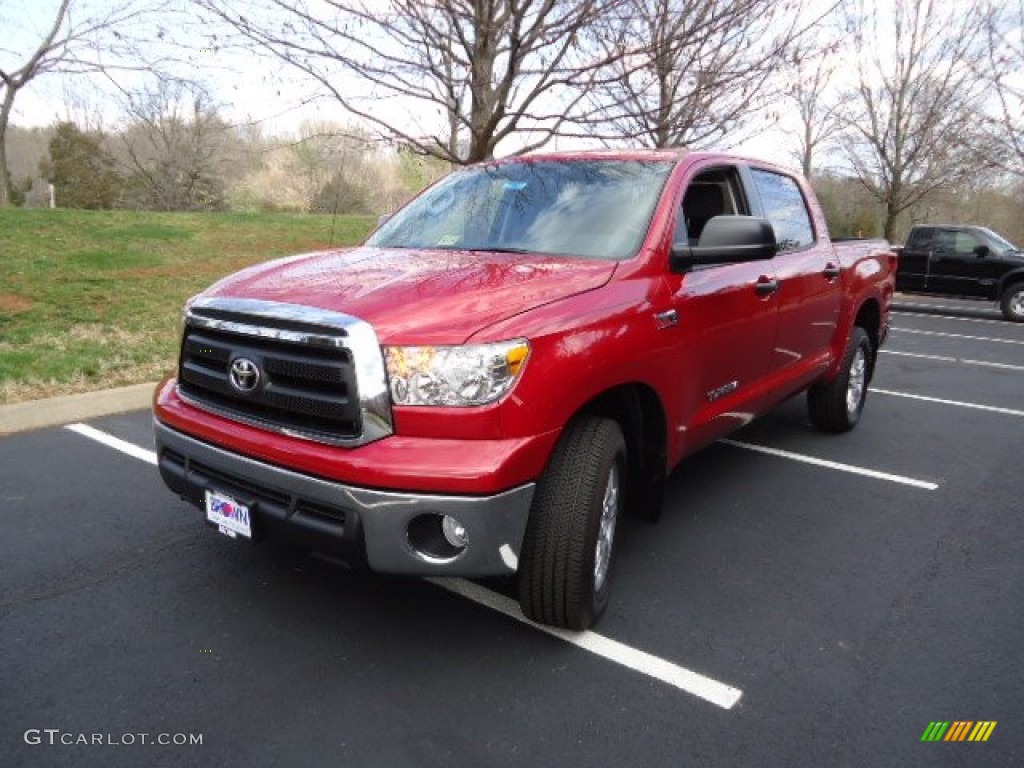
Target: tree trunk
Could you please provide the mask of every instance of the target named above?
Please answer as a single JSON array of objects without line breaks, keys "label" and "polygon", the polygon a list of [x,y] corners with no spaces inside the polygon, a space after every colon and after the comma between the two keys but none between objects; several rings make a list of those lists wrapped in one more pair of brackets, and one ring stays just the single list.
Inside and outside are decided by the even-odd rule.
[{"label": "tree trunk", "polygon": [[893,242],[898,212],[895,200],[890,199],[886,204],[886,213],[883,234],[884,238],[890,242]]},{"label": "tree trunk", "polygon": [[806,120],[804,126],[804,134],[802,164],[802,171],[805,179],[810,180],[813,168],[813,155],[814,145],[813,126],[810,120]]},{"label": "tree trunk", "polygon": [[474,6],[474,20],[476,28],[476,38],[473,44],[473,57],[470,68],[470,93],[471,99],[470,128],[470,146],[465,160],[469,164],[492,159],[493,154],[494,112],[495,112],[494,69],[498,48],[494,23],[494,4],[486,2],[476,2]]},{"label": "tree trunk", "polygon": [[0,207],[12,206],[14,196],[13,185],[8,165],[6,149],[6,136],[10,115],[13,107],[15,90],[8,84],[4,91],[4,98],[0,108]]}]

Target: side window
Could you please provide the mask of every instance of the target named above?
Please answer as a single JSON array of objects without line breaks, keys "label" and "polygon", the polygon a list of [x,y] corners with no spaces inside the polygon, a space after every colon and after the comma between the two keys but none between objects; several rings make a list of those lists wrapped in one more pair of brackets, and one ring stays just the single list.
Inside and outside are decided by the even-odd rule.
[{"label": "side window", "polygon": [[954,246],[954,251],[957,256],[973,256],[975,248],[983,243],[974,235],[967,232],[959,231],[955,233]]},{"label": "side window", "polygon": [[709,220],[720,215],[747,215],[748,211],[744,198],[740,192],[741,186],[735,169],[726,167],[703,171],[692,180],[687,186],[677,220],[673,242],[687,242],[691,245],[697,244],[704,227]]},{"label": "side window", "polygon": [[776,173],[752,168],[752,174],[764,207],[764,214],[773,225],[781,252],[795,250],[813,244],[815,237],[810,215],[799,187],[793,178]]}]

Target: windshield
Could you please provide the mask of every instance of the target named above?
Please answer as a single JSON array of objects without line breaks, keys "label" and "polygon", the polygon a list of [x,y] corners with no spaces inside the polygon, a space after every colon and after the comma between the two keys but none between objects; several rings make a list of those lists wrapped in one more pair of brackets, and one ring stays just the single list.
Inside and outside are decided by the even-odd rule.
[{"label": "windshield", "polygon": [[999,234],[987,228],[981,228],[984,233],[992,240],[997,247],[1005,251],[1018,251],[1019,249]]},{"label": "windshield", "polygon": [[454,172],[393,216],[367,241],[368,245],[384,247],[524,252],[617,260],[633,257],[642,243],[665,181],[675,162],[671,161],[592,160],[527,161],[478,167]]}]

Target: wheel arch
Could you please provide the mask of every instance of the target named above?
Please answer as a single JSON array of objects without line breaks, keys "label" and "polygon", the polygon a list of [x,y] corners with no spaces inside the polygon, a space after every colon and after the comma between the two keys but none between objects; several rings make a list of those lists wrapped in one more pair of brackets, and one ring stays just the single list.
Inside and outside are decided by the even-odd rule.
[{"label": "wheel arch", "polygon": [[881,311],[879,303],[873,298],[867,298],[859,308],[850,331],[851,335],[854,327],[860,327],[867,333],[871,346],[871,353],[869,363],[868,379],[869,383],[873,376],[879,348],[881,335]]},{"label": "wheel arch", "polygon": [[1015,322],[1024,322],[1024,316],[1021,312],[1020,302],[1013,302],[1014,293],[1019,293],[1013,289],[1024,288],[1024,269],[1007,275],[1004,282],[1001,286],[997,298],[1001,311],[1006,319]]},{"label": "wheel arch", "polygon": [[1008,272],[1002,276],[999,281],[997,293],[997,301],[1002,299],[1004,292],[1013,285],[1024,283],[1024,268],[1017,268],[1012,271]]},{"label": "wheel arch", "polygon": [[661,512],[667,463],[667,424],[665,410],[656,391],[648,385],[636,382],[616,386],[599,394],[581,406],[572,418],[585,414],[613,419],[618,423],[625,439],[628,464],[626,511],[630,516],[650,521],[656,520]]}]

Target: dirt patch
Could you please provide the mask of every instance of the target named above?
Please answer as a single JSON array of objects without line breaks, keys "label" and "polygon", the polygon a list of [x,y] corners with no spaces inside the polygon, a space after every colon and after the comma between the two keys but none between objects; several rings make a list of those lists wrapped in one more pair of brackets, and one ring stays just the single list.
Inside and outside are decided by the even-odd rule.
[{"label": "dirt patch", "polygon": [[31,309],[35,306],[34,302],[16,294],[0,293],[0,312],[14,314],[27,311]]}]

